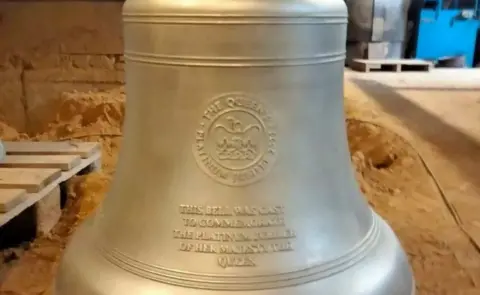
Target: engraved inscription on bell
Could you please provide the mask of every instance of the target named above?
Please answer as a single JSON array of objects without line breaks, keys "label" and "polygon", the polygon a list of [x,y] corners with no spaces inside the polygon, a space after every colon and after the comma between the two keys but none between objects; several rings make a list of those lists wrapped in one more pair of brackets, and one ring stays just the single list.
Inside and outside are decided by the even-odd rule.
[{"label": "engraved inscription on bell", "polygon": [[272,165],[276,155],[276,135],[274,121],[264,104],[251,98],[247,95],[234,93],[222,95],[213,100],[206,108],[201,118],[195,137],[194,151],[198,164],[203,171],[215,180],[225,185],[236,186],[248,185],[259,180],[267,174]]},{"label": "engraved inscription on bell", "polygon": [[217,263],[221,268],[234,267],[253,267],[257,266],[255,255],[269,254],[294,251],[292,240],[296,238],[294,230],[286,227],[284,219],[284,206],[211,206],[179,205],[179,212],[182,217],[184,229],[173,229],[173,238],[180,241],[178,251],[206,254],[217,254]]}]

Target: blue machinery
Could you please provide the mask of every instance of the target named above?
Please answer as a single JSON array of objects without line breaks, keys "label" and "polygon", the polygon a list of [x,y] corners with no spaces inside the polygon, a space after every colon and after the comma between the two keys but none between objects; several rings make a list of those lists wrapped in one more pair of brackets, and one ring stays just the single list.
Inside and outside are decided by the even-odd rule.
[{"label": "blue machinery", "polygon": [[426,60],[439,61],[443,59],[462,57],[464,60],[465,67],[474,67],[475,48],[477,36],[480,29],[480,0],[423,0],[424,2],[419,14],[417,33],[413,57]]}]

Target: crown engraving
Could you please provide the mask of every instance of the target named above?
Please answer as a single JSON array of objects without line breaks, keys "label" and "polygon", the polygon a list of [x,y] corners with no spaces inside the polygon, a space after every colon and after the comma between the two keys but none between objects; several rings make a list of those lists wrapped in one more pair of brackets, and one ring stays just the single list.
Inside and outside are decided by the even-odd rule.
[{"label": "crown engraving", "polygon": [[244,128],[242,122],[233,116],[230,116],[225,119],[229,122],[226,126],[222,124],[217,124],[214,129],[217,132],[221,133],[222,140],[218,141],[216,147],[216,151],[218,159],[223,160],[254,160],[258,154],[258,145],[252,142],[251,134],[255,132],[261,132],[261,127],[257,124],[247,124]]},{"label": "crown engraving", "polygon": [[215,180],[226,185],[239,186],[248,185],[261,179],[268,173],[276,157],[276,138],[275,125],[270,114],[262,103],[242,94],[236,94],[222,95],[213,100],[206,108],[196,133],[196,140],[194,146],[194,153],[200,168]]}]

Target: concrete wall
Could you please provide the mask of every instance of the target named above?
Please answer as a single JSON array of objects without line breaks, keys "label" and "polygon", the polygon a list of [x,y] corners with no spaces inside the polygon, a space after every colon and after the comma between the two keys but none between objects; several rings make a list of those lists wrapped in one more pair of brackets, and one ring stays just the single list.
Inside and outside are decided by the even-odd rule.
[{"label": "concrete wall", "polygon": [[84,2],[54,1],[17,1],[13,2],[0,2],[0,120],[23,132],[34,133],[44,130],[54,118],[54,110],[59,104],[60,94],[65,91],[86,91],[96,89],[102,90],[117,87],[124,83],[122,52],[123,48],[121,14],[122,2],[108,2],[88,1]]}]

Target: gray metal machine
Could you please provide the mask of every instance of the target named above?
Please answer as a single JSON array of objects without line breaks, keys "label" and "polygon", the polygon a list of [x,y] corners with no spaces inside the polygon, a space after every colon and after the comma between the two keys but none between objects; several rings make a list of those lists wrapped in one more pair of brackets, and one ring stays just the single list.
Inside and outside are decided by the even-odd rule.
[{"label": "gray metal machine", "polygon": [[405,45],[407,37],[407,18],[408,10],[411,0],[345,0],[349,13],[349,17],[347,41],[347,61],[355,58],[378,59],[398,59],[403,58]]}]

